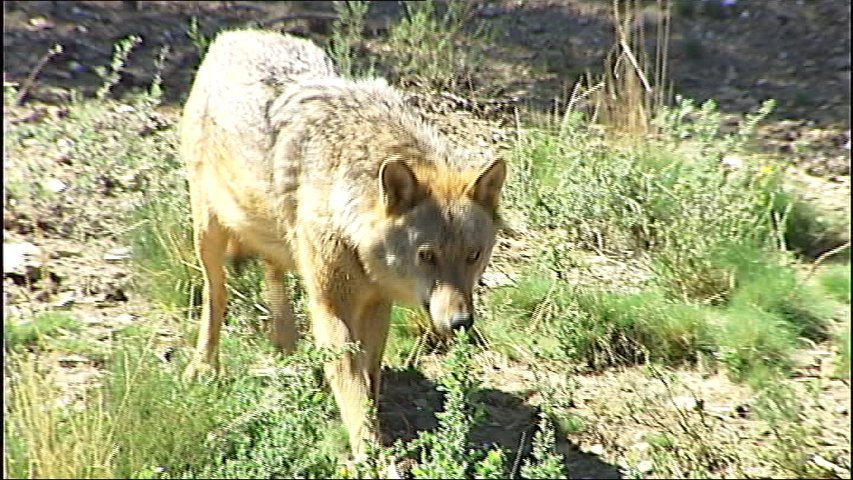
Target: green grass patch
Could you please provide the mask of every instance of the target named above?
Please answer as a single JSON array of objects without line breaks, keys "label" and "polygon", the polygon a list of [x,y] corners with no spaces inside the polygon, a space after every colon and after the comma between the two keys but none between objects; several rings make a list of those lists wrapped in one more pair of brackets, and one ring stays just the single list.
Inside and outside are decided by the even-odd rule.
[{"label": "green grass patch", "polygon": [[743,260],[734,271],[741,282],[734,286],[729,300],[723,304],[703,304],[671,298],[652,286],[638,293],[618,293],[591,287],[577,287],[557,278],[546,279],[534,274],[523,276],[515,285],[496,289],[486,301],[490,316],[482,327],[491,347],[518,360],[534,361],[538,358],[573,362],[594,370],[613,365],[652,362],[676,365],[717,357],[736,380],[757,382],[770,376],[789,372],[793,353],[800,337],[819,341],[827,338],[827,327],[836,312],[835,303],[821,295],[820,291],[800,281],[790,267],[759,256],[749,262]]},{"label": "green grass patch", "polygon": [[[199,305],[201,301],[202,277],[193,243],[188,194],[185,185],[177,182],[172,195],[151,195],[133,213],[137,227],[130,232],[130,241],[132,248],[134,265],[143,290],[147,297],[164,307],[186,308],[192,305]],[[175,177],[179,174],[175,171],[163,173]]]},{"label": "green grass patch", "polygon": [[[78,412],[50,406],[59,393],[48,378],[36,369],[32,359],[19,354],[11,359],[9,368],[17,380],[11,390],[12,405],[8,413],[6,439],[15,447],[4,452],[10,478],[181,478],[202,475],[208,478],[259,477],[332,476],[335,464],[346,443],[335,442],[337,425],[333,400],[316,382],[314,372],[325,355],[309,349],[282,360],[273,360],[269,351],[244,335],[232,335],[223,340],[226,373],[218,380],[186,383],[179,378],[187,360],[179,354],[169,364],[162,361],[144,338],[123,343],[108,360],[109,373],[103,386],[92,388],[87,397],[87,408]],[[246,370],[258,363],[266,366],[265,374],[246,374]]]},{"label": "green grass patch", "polygon": [[[735,132],[723,134],[719,131],[720,115],[712,101],[697,107],[687,99],[665,111],[658,117],[661,133],[657,138],[621,143],[600,135],[577,114],[567,115],[557,127],[529,131],[518,143],[515,153],[516,167],[507,187],[507,209],[523,211],[519,221],[533,228],[553,230],[575,247],[607,254],[627,250],[648,252],[657,282],[668,296],[704,302],[724,302],[737,282],[731,265],[721,264],[719,256],[738,250],[772,252],[791,250],[802,253],[823,240],[829,227],[823,224],[795,194],[783,188],[780,166],[762,160],[750,161],[748,147],[757,123],[771,111],[772,102],[748,116]],[[729,168],[720,158],[737,154],[741,166]]]},{"label": "green grass patch", "polygon": [[828,321],[835,313],[834,303],[817,288],[810,285],[799,279],[793,269],[782,261],[753,250],[742,249],[738,251],[731,251],[722,256],[722,263],[730,266],[737,284],[734,291],[730,296],[729,305],[734,308],[751,307],[773,314],[785,321],[796,335],[815,340],[822,340],[826,338]]},{"label": "green grass patch", "polygon": [[519,359],[526,354],[543,357],[581,362],[594,369],[614,365],[652,360],[674,363],[692,360],[701,352],[713,351],[714,345],[706,319],[706,311],[697,306],[667,300],[660,292],[651,291],[633,294],[606,292],[592,289],[574,288],[557,280],[527,277],[514,286],[497,290],[488,300],[493,317],[486,324],[486,334],[492,346]]},{"label": "green grass patch", "polygon": [[821,269],[816,272],[815,277],[816,281],[830,297],[838,301],[849,305],[851,297],[851,284],[850,263],[844,264],[834,264]]},{"label": "green grass patch", "polygon": [[404,2],[405,14],[400,21],[392,26],[387,37],[388,48],[383,59],[399,83],[443,90],[461,90],[465,87],[470,88],[483,54],[483,46],[488,40],[490,34],[483,23],[473,26],[469,24],[474,5],[469,2],[452,0],[441,5],[433,0],[420,2]]},{"label": "green grass patch", "polygon": [[836,343],[838,347],[838,357],[836,369],[836,372],[839,377],[849,379],[851,372],[850,356],[851,350],[851,345],[850,328],[849,325],[846,329],[836,337]]},{"label": "green grass patch", "polygon": [[23,348],[43,347],[49,338],[78,331],[82,328],[80,323],[70,312],[58,311],[47,311],[37,313],[30,318],[18,318],[11,316],[4,319],[4,343],[6,348],[11,350]]},{"label": "green grass patch", "polygon": [[420,352],[418,350],[421,346],[421,339],[426,333],[429,325],[424,323],[425,319],[419,311],[396,306],[392,308],[389,332],[384,357],[384,364],[392,367],[407,368],[414,364]]},{"label": "green grass patch", "polygon": [[796,336],[790,325],[777,315],[752,306],[738,306],[726,309],[722,314],[718,331],[719,345],[719,357],[735,380],[751,380],[760,382],[774,375],[788,373],[791,366],[791,356],[796,346]]}]

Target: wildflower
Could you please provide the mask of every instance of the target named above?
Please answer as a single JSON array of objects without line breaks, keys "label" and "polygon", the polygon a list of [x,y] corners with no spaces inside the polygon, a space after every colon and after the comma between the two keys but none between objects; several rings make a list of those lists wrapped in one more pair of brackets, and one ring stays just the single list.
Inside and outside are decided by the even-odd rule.
[{"label": "wildflower", "polygon": [[766,166],[762,166],[759,170],[759,173],[763,175],[767,175],[771,174],[774,170],[772,166],[770,166],[764,165]]}]

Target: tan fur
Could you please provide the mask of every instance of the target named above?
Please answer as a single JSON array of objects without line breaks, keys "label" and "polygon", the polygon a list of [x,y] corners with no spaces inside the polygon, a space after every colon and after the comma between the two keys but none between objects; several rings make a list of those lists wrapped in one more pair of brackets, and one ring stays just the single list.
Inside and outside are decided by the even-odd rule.
[{"label": "tan fur", "polygon": [[226,306],[224,262],[227,255],[259,255],[266,264],[266,288],[271,310],[273,342],[283,351],[293,350],[296,340],[293,312],[284,287],[282,272],[296,270],[306,286],[313,335],[319,345],[335,347],[357,341],[362,349],[324,366],[355,453],[363,452],[364,441],[376,439],[375,420],[366,418],[365,401],[378,399],[380,371],[393,301],[425,306],[438,330],[446,332],[473,319],[472,290],[488,261],[495,240],[498,196],[507,170],[502,160],[486,165],[457,152],[404,103],[402,96],[380,79],[352,81],[337,77],[323,51],[308,41],[268,32],[247,30],[223,33],[213,42],[199,70],[185,107],[181,128],[181,152],[187,164],[196,248],[204,273],[204,297],[196,359],[186,373],[191,376],[200,369],[217,368],[219,337]]}]

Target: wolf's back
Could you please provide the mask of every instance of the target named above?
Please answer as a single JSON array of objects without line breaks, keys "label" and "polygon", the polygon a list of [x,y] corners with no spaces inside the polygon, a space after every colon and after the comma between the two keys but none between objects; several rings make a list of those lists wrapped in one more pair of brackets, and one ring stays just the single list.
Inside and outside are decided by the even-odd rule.
[{"label": "wolf's back", "polygon": [[[198,75],[203,75],[205,69],[212,69],[215,73],[224,74],[227,78],[227,82],[221,82],[231,86],[261,83],[273,87],[281,88],[298,77],[326,77],[335,75],[331,61],[321,49],[309,40],[273,32],[254,30],[236,30],[221,33],[210,46]],[[216,80],[226,80],[224,77]]]},{"label": "wolf's back", "polygon": [[240,152],[246,161],[253,163],[264,157],[272,146],[274,134],[268,120],[268,109],[273,100],[290,85],[302,80],[322,79],[336,76],[332,63],[324,51],[308,40],[278,33],[255,30],[235,30],[222,33],[212,42],[198,70],[184,110],[183,129],[188,148],[205,148],[205,137],[217,136],[221,146],[233,152]]}]

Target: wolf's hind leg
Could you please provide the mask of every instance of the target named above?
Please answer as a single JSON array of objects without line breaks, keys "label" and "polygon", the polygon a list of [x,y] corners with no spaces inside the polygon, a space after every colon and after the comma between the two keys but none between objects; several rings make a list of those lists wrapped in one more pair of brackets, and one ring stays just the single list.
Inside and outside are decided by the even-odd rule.
[{"label": "wolf's hind leg", "polygon": [[279,352],[289,353],[294,351],[298,336],[294,312],[287,290],[283,271],[269,261],[265,261],[265,291],[271,314],[271,339],[273,344]]}]

